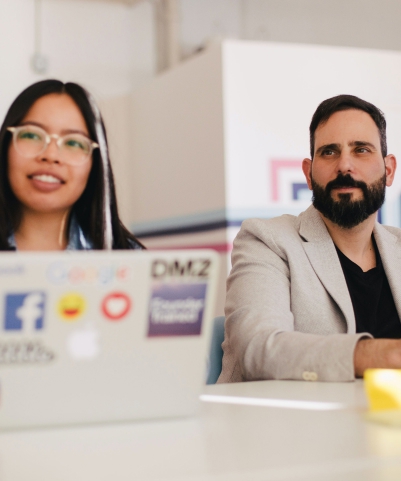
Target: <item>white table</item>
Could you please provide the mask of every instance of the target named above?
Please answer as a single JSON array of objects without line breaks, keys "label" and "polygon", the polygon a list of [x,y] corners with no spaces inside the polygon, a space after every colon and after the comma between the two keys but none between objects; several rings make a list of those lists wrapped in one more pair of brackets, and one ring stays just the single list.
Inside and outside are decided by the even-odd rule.
[{"label": "white table", "polygon": [[[227,396],[236,402],[270,400],[304,401],[303,408],[281,408],[252,405],[203,402],[197,418],[80,427],[12,432],[0,433],[0,481],[114,481],[118,480],[237,481],[294,480],[317,481],[385,481],[401,479],[401,430],[364,421],[366,402],[361,381],[354,383],[313,383],[290,381],[267,381],[261,382],[207,386],[203,394],[221,401]],[[322,410],[310,409],[312,402],[321,402]]]}]

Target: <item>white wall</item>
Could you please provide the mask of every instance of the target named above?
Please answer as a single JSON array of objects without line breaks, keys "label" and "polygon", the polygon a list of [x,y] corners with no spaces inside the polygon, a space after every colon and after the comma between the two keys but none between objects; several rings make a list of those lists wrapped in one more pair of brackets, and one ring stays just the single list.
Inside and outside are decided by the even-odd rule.
[{"label": "white wall", "polygon": [[398,32],[401,19],[401,3],[397,0],[181,0],[182,20],[181,32],[184,52],[186,55],[200,48],[208,38],[217,36],[226,38],[314,44],[401,50],[401,37]]},{"label": "white wall", "polygon": [[401,39],[398,33],[398,27],[401,17],[401,3],[397,0],[246,0],[244,16],[244,38],[248,39],[318,44],[336,46],[346,46],[387,49],[401,49]]},{"label": "white wall", "polygon": [[42,23],[41,44],[42,54],[48,58],[49,68],[45,75],[37,75],[31,69],[30,63],[34,48],[34,0],[0,0],[0,50],[1,54],[0,75],[1,94],[0,99],[0,117],[4,116],[5,110],[16,95],[24,87],[41,78],[57,78],[81,82],[101,98],[125,95],[131,93],[132,89],[150,79],[154,72],[153,17],[151,5],[146,2],[133,6],[115,2],[81,0],[77,1],[65,0],[42,0]]},{"label": "white wall", "polygon": [[241,0],[180,0],[181,16],[181,34],[183,54],[187,56],[203,46],[212,38],[240,38],[241,34]]},{"label": "white wall", "polygon": [[0,117],[2,120],[11,102],[20,91],[26,86],[35,81],[41,78],[33,73],[30,67],[30,57],[33,52],[34,31],[33,24],[33,0],[0,0]]},{"label": "white wall", "polygon": [[159,76],[149,85],[135,92],[133,96],[131,133],[133,161],[129,173],[132,180],[131,199],[131,221],[136,223],[151,220],[156,220],[186,215],[223,208],[225,203],[224,167],[223,102],[220,47],[218,46],[183,63],[176,68]]},{"label": "white wall", "polygon": [[43,0],[43,52],[49,59],[49,71],[47,76],[56,76],[63,79],[72,79],[83,83],[92,89],[94,93],[102,97],[119,96],[130,93],[135,86],[150,78],[154,68],[153,61],[153,47],[152,10],[150,4],[145,2],[137,6],[133,7],[121,3],[95,2],[91,1]]}]

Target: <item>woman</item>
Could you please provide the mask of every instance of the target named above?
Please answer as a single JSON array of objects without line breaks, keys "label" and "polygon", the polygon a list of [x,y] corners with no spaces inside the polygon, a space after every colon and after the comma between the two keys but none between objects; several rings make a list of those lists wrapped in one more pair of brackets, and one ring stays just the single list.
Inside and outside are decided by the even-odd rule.
[{"label": "woman", "polygon": [[0,131],[0,250],[128,249],[142,249],[142,245],[124,226],[119,218],[112,171],[109,159],[105,128],[98,108],[92,96],[80,86],[74,83],[63,83],[57,80],[44,80],[30,86],[19,95],[10,107]]}]

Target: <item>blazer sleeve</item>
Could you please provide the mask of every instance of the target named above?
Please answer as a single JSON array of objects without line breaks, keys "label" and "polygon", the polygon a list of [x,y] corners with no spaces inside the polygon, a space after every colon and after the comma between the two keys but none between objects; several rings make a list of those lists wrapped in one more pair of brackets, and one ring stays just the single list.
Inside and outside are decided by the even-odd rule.
[{"label": "blazer sleeve", "polygon": [[234,243],[232,258],[233,268],[227,281],[226,316],[223,367],[222,373],[218,382],[230,382],[269,379],[283,379],[333,381],[351,381],[355,379],[353,361],[355,345],[362,337],[372,337],[368,334],[347,334],[339,332],[326,335],[294,331],[295,320],[291,304],[291,273],[282,251],[273,238],[272,234],[260,227],[263,221],[252,220],[245,221]]}]

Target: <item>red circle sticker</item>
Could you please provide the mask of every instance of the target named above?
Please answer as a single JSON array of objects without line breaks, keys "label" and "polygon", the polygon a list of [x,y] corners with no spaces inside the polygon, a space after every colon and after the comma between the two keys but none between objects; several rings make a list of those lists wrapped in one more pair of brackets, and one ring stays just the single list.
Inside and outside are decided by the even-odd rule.
[{"label": "red circle sticker", "polygon": [[108,319],[113,320],[119,320],[127,315],[131,308],[131,300],[125,293],[119,292],[111,293],[104,298],[102,302],[101,307],[103,313]]}]

